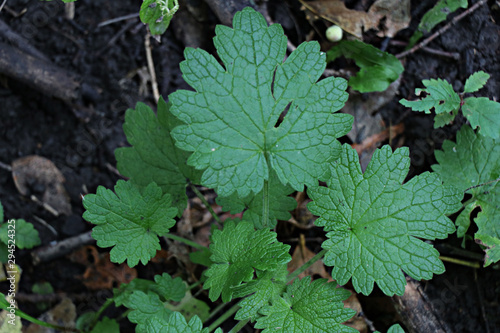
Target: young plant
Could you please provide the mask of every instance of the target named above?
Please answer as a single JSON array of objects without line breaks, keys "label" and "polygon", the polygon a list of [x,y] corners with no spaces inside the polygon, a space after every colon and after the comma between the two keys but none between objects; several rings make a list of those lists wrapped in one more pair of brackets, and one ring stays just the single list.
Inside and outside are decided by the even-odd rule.
[{"label": "young plant", "polygon": [[[350,293],[325,279],[297,278],[305,266],[290,274],[285,267],[291,259],[288,245],[279,242],[273,229],[277,219],[286,218],[295,205],[288,196],[293,191],[303,191],[306,185],[313,201],[308,208],[321,217],[314,223],[327,231],[327,240],[314,261],[325,255],[325,265],[333,266],[332,277],[344,285],[351,277],[355,291],[369,295],[375,283],[388,295],[404,294],[405,280],[403,271],[416,279],[427,279],[444,271],[438,252],[422,239],[444,238],[455,230],[452,221],[445,217],[461,208],[462,192],[442,184],[437,174],[425,173],[403,184],[409,169],[408,149],[402,148],[392,152],[389,146],[377,151],[365,173],[361,172],[356,152],[347,145],[342,146],[337,140],[351,129],[353,118],[349,115],[338,113],[347,99],[345,79],[332,77],[318,81],[326,66],[326,57],[316,42],[303,43],[285,61],[287,40],[280,25],[267,26],[265,19],[252,9],[246,8],[234,16],[233,27],[217,26],[214,41],[222,65],[204,50],[187,48],[181,67],[184,78],[195,91],[179,90],[169,96],[169,103],[159,100],[157,116],[145,104],[139,103],[135,110],[127,110],[124,130],[132,146],[116,150],[119,171],[130,180],[117,182],[114,193],[101,187],[84,198],[84,218],[95,224],[93,235],[100,247],[112,247],[110,260],[120,263],[126,261],[131,266],[148,262],[159,248],[159,236],[180,240],[199,250],[193,258],[209,267],[201,279],[210,299],[229,302],[236,298],[243,299],[207,328],[203,329],[201,319],[194,315],[188,320],[165,304],[182,299],[184,292],[179,278],[173,279],[166,273],[155,278],[155,282],[137,279],[117,289],[111,302],[129,307],[128,319],[137,324],[137,332],[183,331],[198,332],[212,331],[233,313],[240,322],[232,331],[236,331],[249,321],[264,332],[356,332],[342,323],[353,316],[354,311],[345,308],[342,302]],[[244,212],[242,220],[224,221],[222,229],[213,230],[209,249],[168,232],[186,207],[186,185],[207,202],[194,185],[210,187],[218,193],[218,202],[233,213]],[[92,328],[101,312],[88,316]],[[328,187],[318,186],[319,181],[327,182]]]},{"label": "young plant", "polygon": [[490,100],[485,97],[472,97],[464,98],[465,93],[474,93],[481,89],[486,83],[490,76],[482,70],[471,75],[466,81],[463,93],[458,94],[454,91],[452,86],[446,80],[438,79],[423,80],[422,82],[426,89],[415,88],[415,93],[418,97],[423,93],[428,94],[423,99],[415,101],[409,101],[401,98],[400,103],[405,106],[412,108],[413,111],[423,111],[429,115],[434,108],[436,114],[434,121],[434,127],[436,128],[445,126],[454,120],[460,109],[471,125],[474,129],[479,127],[479,133],[486,136],[496,139],[500,138],[500,103]]}]

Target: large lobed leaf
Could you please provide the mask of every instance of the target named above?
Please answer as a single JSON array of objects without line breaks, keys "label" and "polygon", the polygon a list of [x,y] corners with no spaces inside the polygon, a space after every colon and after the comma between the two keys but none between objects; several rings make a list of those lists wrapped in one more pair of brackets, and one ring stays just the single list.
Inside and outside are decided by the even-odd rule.
[{"label": "large lobed leaf", "polygon": [[[289,184],[296,190],[303,190],[304,184],[313,185],[328,173],[328,162],[336,158],[340,150],[340,145],[336,139],[350,131],[353,117],[343,114],[335,114],[347,100],[345,79],[332,77],[316,82],[326,68],[325,54],[321,53],[318,42],[303,43],[283,62],[286,50],[286,38],[280,25],[275,24],[268,27],[263,16],[248,7],[234,16],[233,27],[216,26],[215,46],[225,68],[220,65],[215,57],[200,49],[185,49],[185,60],[180,64],[184,78],[196,91],[179,90],[169,96],[172,106],[171,112],[186,124],[174,128],[172,135],[181,149],[193,152],[187,163],[199,169],[206,169],[202,176],[202,184],[216,189],[219,195],[226,197],[237,191],[240,197],[246,197],[250,192],[257,193],[261,191],[265,180],[269,180],[270,168],[274,170],[283,184]],[[286,114],[280,124],[280,116],[285,110]]]},{"label": "large lobed leaf", "polygon": [[161,188],[154,183],[150,184],[142,190],[139,189],[130,182],[119,180],[115,187],[116,194],[100,185],[95,194],[89,194],[84,197],[83,204],[86,210],[82,217],[97,226],[93,228],[92,237],[97,240],[97,245],[101,247],[113,247],[110,253],[110,260],[116,263],[121,263],[127,260],[128,267],[134,267],[140,260],[144,265],[153,257],[160,248],[158,236],[166,234],[175,223],[174,217],[177,213],[177,208],[171,206],[171,198],[169,194],[163,194]]},{"label": "large lobed leaf", "polygon": [[170,113],[170,106],[161,97],[158,102],[157,117],[148,105],[141,103],[137,103],[136,108],[127,110],[123,127],[128,141],[132,146],[115,149],[115,154],[118,169],[122,175],[129,177],[131,182],[139,187],[144,188],[153,182],[160,186],[163,192],[171,195],[174,206],[178,208],[178,216],[181,216],[187,205],[186,186],[188,181],[198,182],[202,173],[185,164],[190,154],[176,147],[170,131],[181,122]]},{"label": "large lobed leaf", "polygon": [[325,227],[329,239],[322,244],[327,251],[324,262],[333,268],[332,275],[342,286],[352,277],[353,286],[357,291],[367,295],[372,291],[375,282],[386,295],[403,294],[406,283],[402,270],[416,279],[430,279],[433,273],[438,274],[444,272],[444,265],[439,259],[439,253],[430,245],[417,238],[429,239],[444,238],[454,231],[453,222],[445,216],[460,209],[461,194],[448,187],[444,187],[436,174],[424,173],[402,185],[409,169],[410,161],[407,148],[400,148],[393,153],[388,145],[376,151],[364,174],[361,171],[356,151],[345,144],[340,159],[332,164],[332,175],[327,182],[328,187],[317,186],[309,188],[308,193],[313,201],[307,206],[312,213],[320,216],[314,224]]},{"label": "large lobed leaf", "polygon": [[464,236],[470,224],[471,214],[475,207],[480,207],[481,211],[474,220],[479,228],[475,235],[476,240],[487,247],[485,264],[486,266],[500,259],[500,148],[500,141],[476,133],[468,126],[463,126],[457,134],[456,143],[448,140],[443,143],[442,151],[435,151],[436,160],[440,164],[433,165],[432,169],[439,174],[445,184],[451,185],[473,196],[467,201],[464,209],[456,220],[458,227],[458,237]]},{"label": "large lobed leaf", "polygon": [[260,311],[263,316],[258,319],[255,328],[265,329],[261,333],[280,332],[318,332],[316,333],[345,332],[352,333],[357,331],[352,328],[341,324],[353,316],[355,311],[344,307],[343,301],[349,297],[349,291],[337,287],[337,283],[327,283],[327,279],[317,279],[311,283],[310,278],[308,277],[300,280],[296,279],[292,284],[287,286],[286,292],[280,297],[276,298],[272,301],[272,305],[266,306]]}]

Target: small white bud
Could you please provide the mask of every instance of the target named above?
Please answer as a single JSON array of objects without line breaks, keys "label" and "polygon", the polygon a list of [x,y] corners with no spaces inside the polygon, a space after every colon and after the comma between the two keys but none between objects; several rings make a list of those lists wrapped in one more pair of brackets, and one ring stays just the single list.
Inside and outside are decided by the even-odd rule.
[{"label": "small white bud", "polygon": [[327,39],[333,42],[336,42],[341,40],[343,36],[343,32],[342,28],[336,25],[331,25],[326,31],[326,35]]}]

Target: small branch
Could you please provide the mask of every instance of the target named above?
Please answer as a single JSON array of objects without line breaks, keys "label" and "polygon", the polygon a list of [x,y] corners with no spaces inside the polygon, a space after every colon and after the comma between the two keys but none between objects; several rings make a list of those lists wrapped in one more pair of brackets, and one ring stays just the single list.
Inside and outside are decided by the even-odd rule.
[{"label": "small branch", "polygon": [[2,4],[0,6],[0,12],[1,12],[7,1],[8,0],[4,0]]},{"label": "small branch", "polygon": [[63,240],[54,245],[51,245],[40,248],[31,252],[32,257],[34,265],[54,259],[62,256],[68,253],[81,246],[89,244],[93,242],[94,240],[91,235],[91,231]]},{"label": "small branch", "polygon": [[487,2],[487,0],[480,0],[475,4],[465,11],[459,15],[453,18],[453,20],[444,26],[436,32],[412,48],[396,55],[397,58],[402,58],[422,48],[439,36],[445,32],[454,25],[462,19],[468,15],[472,13]]},{"label": "small branch", "polygon": [[158,102],[160,95],[158,88],[158,87],[154,65],[152,54],[152,50],[150,40],[151,35],[148,29],[147,31],[144,44],[145,45],[145,49],[148,68],[151,79],[152,90],[155,101],[156,102]]},{"label": "small branch", "polygon": [[[459,60],[461,55],[457,52],[449,52],[437,49],[426,47],[422,47],[422,50],[428,53],[433,54],[444,57],[451,58],[455,60]],[[401,41],[395,40],[391,40],[390,43],[391,45],[400,46],[404,46],[408,45],[408,43]]]},{"label": "small branch", "polygon": [[134,14],[130,14],[119,17],[112,19],[104,21],[98,24],[97,27],[102,27],[111,24],[139,17],[139,13],[132,13]]},{"label": "small branch", "polygon": [[174,234],[169,233],[163,236],[166,238],[181,242],[187,245],[197,249],[200,250],[204,250],[208,249],[204,246],[188,239],[184,238]]},{"label": "small branch", "polygon": [[189,183],[189,186],[202,202],[214,218],[218,223],[222,225],[222,222],[217,214],[216,214],[211,206],[203,195],[196,187],[196,186],[191,183]]},{"label": "small branch", "polygon": [[324,249],[321,251],[308,261],[292,273],[288,275],[287,280],[288,283],[297,277],[303,272],[313,265],[315,262],[319,260],[326,254],[327,250]]}]

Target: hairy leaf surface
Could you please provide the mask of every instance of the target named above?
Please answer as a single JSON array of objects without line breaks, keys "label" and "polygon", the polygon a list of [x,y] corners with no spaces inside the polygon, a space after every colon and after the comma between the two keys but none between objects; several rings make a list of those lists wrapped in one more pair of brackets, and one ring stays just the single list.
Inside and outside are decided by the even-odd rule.
[{"label": "hairy leaf surface", "polygon": [[488,247],[485,266],[499,259],[500,253],[500,248],[497,244],[500,240],[500,223],[498,219],[500,215],[500,141],[477,134],[468,126],[463,126],[457,134],[457,143],[448,140],[443,143],[442,151],[435,151],[436,160],[439,162],[431,168],[440,175],[445,184],[451,185],[466,193],[471,194],[472,198],[466,202],[465,208],[457,219],[458,231],[458,236],[463,237],[470,224],[470,215],[475,207],[480,207],[481,211],[474,220],[478,227],[475,238]]},{"label": "hairy leaf surface", "polygon": [[171,199],[169,194],[163,194],[161,188],[154,183],[149,184],[146,188],[140,190],[129,181],[119,180],[115,187],[116,194],[100,185],[97,189],[96,194],[89,194],[84,197],[83,204],[86,210],[82,217],[97,226],[93,228],[92,237],[97,240],[97,245],[101,247],[113,247],[110,253],[110,260],[116,263],[121,263],[127,260],[128,267],[134,267],[140,260],[144,265],[153,257],[160,248],[158,237],[166,234],[175,223],[174,217],[177,213],[177,208],[171,207]]},{"label": "hairy leaf surface", "polygon": [[267,229],[255,230],[253,224],[243,221],[237,224],[233,221],[225,223],[222,231],[216,230],[212,236],[212,244],[209,246],[212,253],[211,259],[213,263],[205,274],[208,278],[204,285],[204,289],[210,289],[209,294],[209,298],[214,302],[222,293],[222,300],[226,302],[230,301],[234,292],[234,287],[240,286],[242,282],[248,282],[252,280],[254,275],[254,270],[274,270],[281,264],[289,262],[291,258],[288,252],[290,246],[276,241],[276,233],[272,232]]},{"label": "hairy leaf surface", "polygon": [[272,301],[272,305],[266,306],[260,311],[263,316],[258,319],[255,328],[265,329],[261,333],[280,332],[322,332],[326,333],[335,332],[346,332],[353,333],[357,330],[341,324],[350,318],[355,314],[354,310],[345,308],[342,301],[348,298],[350,293],[346,290],[337,287],[337,283],[327,283],[327,279],[318,279],[312,282],[309,277],[300,280],[296,279],[292,285],[288,285],[285,293]]},{"label": "hairy leaf surface", "polygon": [[172,196],[173,206],[178,207],[178,216],[181,216],[187,205],[186,186],[189,180],[195,183],[199,182],[202,173],[185,164],[190,154],[176,147],[170,131],[181,122],[170,113],[170,106],[161,97],[158,103],[157,117],[148,105],[141,103],[137,103],[136,108],[127,110],[123,127],[128,141],[132,146],[115,149],[115,155],[117,162],[117,167],[121,174],[129,178],[132,183],[143,188],[154,182],[161,187],[163,193],[168,193]]},{"label": "hairy leaf surface", "polygon": [[454,231],[453,222],[445,216],[461,208],[460,200],[463,195],[449,187],[444,187],[436,174],[424,173],[402,185],[409,169],[410,162],[408,148],[400,148],[393,153],[388,145],[375,152],[364,174],[361,171],[356,151],[344,144],[341,158],[332,164],[332,177],[327,181],[328,187],[310,187],[308,193],[313,201],[307,206],[312,213],[320,216],[314,223],[319,226],[323,226],[329,239],[322,244],[327,251],[324,262],[333,267],[332,276],[342,286],[352,277],[353,286],[357,291],[367,295],[372,291],[375,282],[386,295],[403,294],[406,283],[402,270],[416,279],[430,279],[433,273],[438,274],[444,272],[444,265],[439,259],[439,253],[430,245],[418,239],[440,239],[445,238]]},{"label": "hairy leaf surface", "polygon": [[[332,113],[343,107],[347,97],[345,79],[332,77],[316,82],[326,68],[325,54],[321,53],[318,42],[303,43],[283,62],[286,51],[286,38],[280,25],[275,24],[268,27],[263,16],[248,7],[234,16],[233,27],[217,26],[214,40],[216,49],[224,67],[213,56],[202,50],[186,48],[185,59],[181,64],[184,79],[195,91],[179,90],[169,96],[173,106],[171,112],[186,124],[175,127],[171,134],[181,149],[193,152],[187,163],[199,169],[206,169],[202,176],[202,184],[215,189],[219,195],[226,197],[237,191],[242,198],[262,190],[264,181],[269,179],[270,167],[274,170],[283,184],[289,184],[296,190],[303,190],[304,184],[311,185],[328,174],[328,162],[336,158],[340,150],[340,145],[336,139],[349,131],[352,124],[352,116]],[[286,114],[281,122],[280,116],[285,110]]]}]

